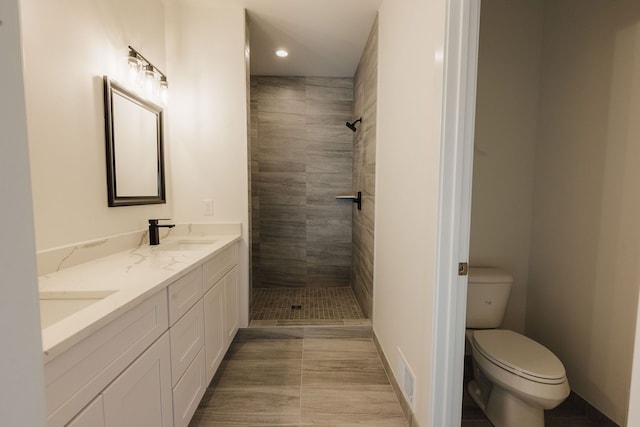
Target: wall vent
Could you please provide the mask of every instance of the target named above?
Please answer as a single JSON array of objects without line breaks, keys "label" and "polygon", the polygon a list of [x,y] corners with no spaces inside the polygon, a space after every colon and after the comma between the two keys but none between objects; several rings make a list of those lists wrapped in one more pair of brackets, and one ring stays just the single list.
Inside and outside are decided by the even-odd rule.
[{"label": "wall vent", "polygon": [[398,381],[404,395],[412,409],[414,406],[415,382],[415,375],[412,370],[402,352],[398,347],[398,371],[397,369],[398,377]]}]

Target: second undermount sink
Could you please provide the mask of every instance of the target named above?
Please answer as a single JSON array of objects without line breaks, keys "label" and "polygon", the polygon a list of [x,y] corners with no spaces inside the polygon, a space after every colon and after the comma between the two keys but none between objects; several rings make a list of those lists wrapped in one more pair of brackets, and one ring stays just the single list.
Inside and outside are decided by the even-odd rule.
[{"label": "second undermount sink", "polygon": [[44,329],[102,300],[117,291],[81,291],[77,292],[63,291],[47,291],[45,292],[40,292],[40,307],[41,327]]},{"label": "second undermount sink", "polygon": [[207,246],[213,244],[217,242],[217,240],[177,240],[179,241],[167,243],[166,246],[162,244],[153,249],[159,251],[169,251],[173,252],[190,251],[198,251],[203,249]]}]

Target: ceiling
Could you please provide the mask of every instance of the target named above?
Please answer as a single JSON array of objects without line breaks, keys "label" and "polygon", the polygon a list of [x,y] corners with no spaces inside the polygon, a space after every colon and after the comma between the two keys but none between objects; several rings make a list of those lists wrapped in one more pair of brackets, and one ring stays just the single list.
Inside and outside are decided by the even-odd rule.
[{"label": "ceiling", "polygon": [[[378,10],[382,0],[232,0],[248,10],[251,48],[251,75],[257,75],[353,77],[356,70]],[[288,50],[289,56],[283,59],[276,56],[275,51],[280,48]]]}]

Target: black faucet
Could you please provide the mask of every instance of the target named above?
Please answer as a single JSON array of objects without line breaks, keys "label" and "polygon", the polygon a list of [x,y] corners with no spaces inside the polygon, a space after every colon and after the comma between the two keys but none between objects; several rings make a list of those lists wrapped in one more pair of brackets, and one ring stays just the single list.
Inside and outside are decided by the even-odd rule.
[{"label": "black faucet", "polygon": [[150,245],[158,245],[160,241],[158,230],[159,227],[171,228],[175,227],[175,224],[159,225],[157,221],[165,220],[167,219],[149,219],[149,239]]}]

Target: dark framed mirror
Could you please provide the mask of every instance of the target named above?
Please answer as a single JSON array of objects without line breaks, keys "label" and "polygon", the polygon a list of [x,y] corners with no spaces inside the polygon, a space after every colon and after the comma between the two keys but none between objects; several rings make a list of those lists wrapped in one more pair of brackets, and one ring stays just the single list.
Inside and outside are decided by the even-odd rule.
[{"label": "dark framed mirror", "polygon": [[150,204],[159,204],[166,203],[164,164],[163,108],[147,101],[115,82],[104,76],[104,93],[107,171],[108,205],[111,207]]}]

